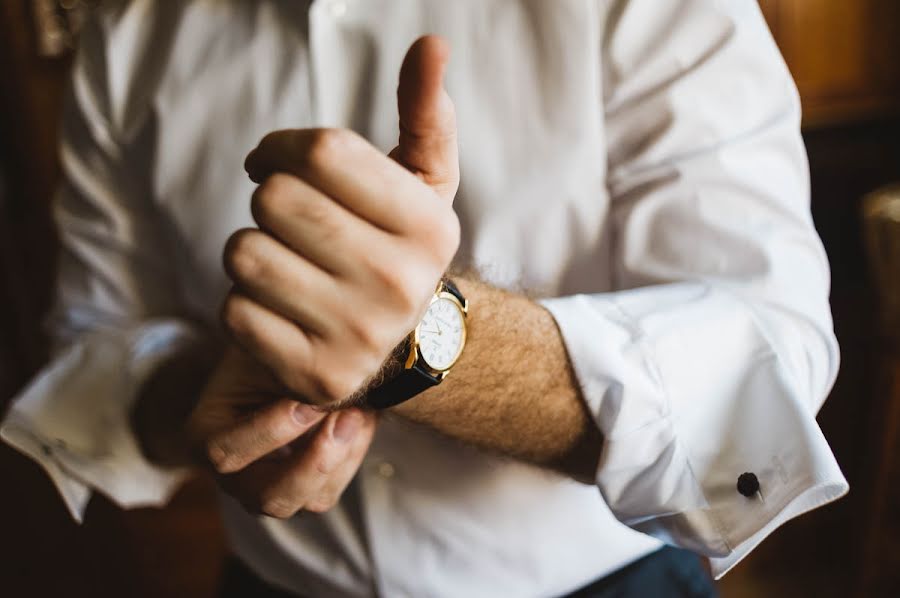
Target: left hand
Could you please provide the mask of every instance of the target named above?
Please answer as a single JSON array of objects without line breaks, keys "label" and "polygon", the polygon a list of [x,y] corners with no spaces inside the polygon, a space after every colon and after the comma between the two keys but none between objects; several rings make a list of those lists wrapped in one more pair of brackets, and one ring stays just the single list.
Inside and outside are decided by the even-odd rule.
[{"label": "left hand", "polygon": [[376,414],[352,408],[327,413],[286,396],[268,370],[233,345],[226,348],[225,354],[211,375],[183,429],[183,444],[197,463],[211,471],[218,484],[252,513],[281,518],[291,517],[299,510],[324,512],[336,505],[362,463],[374,436],[376,421]]},{"label": "left hand", "polygon": [[411,46],[401,69],[398,96],[401,135],[398,147],[387,157],[355,133],[337,129],[286,130],[268,134],[245,161],[251,179],[260,183],[252,199],[252,213],[260,229],[244,229],[231,236],[224,253],[225,268],[236,285],[223,306],[223,321],[236,340],[271,370],[286,387],[310,403],[335,407],[378,373],[390,353],[418,323],[439,280],[453,258],[459,243],[459,222],[451,206],[459,181],[454,107],[442,84],[449,49],[439,37],[424,37]]}]

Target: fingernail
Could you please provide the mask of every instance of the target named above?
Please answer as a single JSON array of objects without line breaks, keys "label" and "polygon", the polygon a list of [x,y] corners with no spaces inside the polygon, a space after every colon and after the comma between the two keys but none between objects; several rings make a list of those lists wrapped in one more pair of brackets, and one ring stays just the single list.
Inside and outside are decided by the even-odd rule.
[{"label": "fingernail", "polygon": [[362,414],[354,410],[349,410],[340,414],[333,428],[333,435],[336,441],[340,443],[348,443],[354,437],[361,427],[363,422],[363,418]]},{"label": "fingernail", "polygon": [[309,405],[301,403],[297,403],[292,411],[292,415],[296,422],[301,425],[308,425],[316,421],[321,415],[321,413]]}]

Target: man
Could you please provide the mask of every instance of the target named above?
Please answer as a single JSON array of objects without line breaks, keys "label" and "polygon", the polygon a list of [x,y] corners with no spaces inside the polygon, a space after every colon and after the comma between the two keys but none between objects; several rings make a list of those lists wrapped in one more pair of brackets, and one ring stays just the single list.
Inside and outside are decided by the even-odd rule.
[{"label": "man", "polygon": [[[225,493],[223,511],[235,552],[253,574],[281,591],[317,596],[411,596],[710,595],[700,571],[662,541],[710,556],[715,575],[723,574],[782,522],[843,495],[847,486],[813,418],[836,375],[838,356],[828,309],[828,268],[808,212],[808,187],[796,92],[754,2],[701,0],[413,2],[288,1],[163,3],[135,0],[102,10],[84,36],[66,119],[62,154],[66,177],[57,206],[64,249],[54,329],[62,344],[58,356],[21,396],[3,428],[4,438],[47,468],[77,519],[94,489],[126,506],[163,503],[195,462],[211,468]],[[221,301],[228,341],[215,333]]]}]

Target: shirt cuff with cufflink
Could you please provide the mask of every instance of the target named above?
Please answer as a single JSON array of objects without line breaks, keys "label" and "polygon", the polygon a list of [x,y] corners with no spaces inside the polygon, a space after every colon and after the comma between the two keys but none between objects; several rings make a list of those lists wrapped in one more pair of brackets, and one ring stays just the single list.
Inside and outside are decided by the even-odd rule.
[{"label": "shirt cuff with cufflink", "polygon": [[131,409],[142,384],[158,365],[170,356],[198,339],[198,333],[186,323],[173,319],[160,319],[112,330],[100,329],[85,334],[66,348],[32,380],[15,400],[0,428],[0,437],[9,445],[35,460],[50,476],[74,519],[81,522],[92,491],[100,492],[122,507],[160,506],[166,503],[189,474],[188,468],[161,468],[144,458],[131,426]]},{"label": "shirt cuff with cufflink", "polygon": [[[626,525],[670,543],[711,557],[713,573],[718,579],[780,525],[794,517],[839,498],[849,487],[815,420],[816,399],[805,396],[810,391],[788,373],[751,316],[743,312],[727,293],[719,293],[701,284],[686,283],[595,295],[578,295],[539,301],[556,318],[585,400],[606,440],[595,481],[614,515]],[[753,475],[759,490],[750,494],[746,477],[739,491],[738,480],[745,473]],[[796,330],[781,330],[780,334],[796,334]]]}]

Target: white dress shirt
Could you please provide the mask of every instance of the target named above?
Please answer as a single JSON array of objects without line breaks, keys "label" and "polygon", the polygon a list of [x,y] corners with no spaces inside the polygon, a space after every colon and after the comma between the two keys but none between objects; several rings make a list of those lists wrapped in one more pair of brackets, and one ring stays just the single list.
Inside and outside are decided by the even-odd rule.
[{"label": "white dress shirt", "polygon": [[[584,397],[606,439],[594,487],[476,451],[396,419],[385,418],[355,482],[339,506],[323,516],[305,513],[286,521],[250,516],[228,498],[222,500],[233,549],[270,583],[316,596],[556,596],[575,589],[669,542],[709,555],[720,576],[784,521],[844,495],[848,487],[814,418],[836,376],[839,357],[829,314],[829,267],[810,218],[808,177],[796,90],[754,0],[287,0],[134,1],[109,4],[85,30],[64,122],[61,154],[65,177],[55,206],[62,239],[58,305],[50,322],[59,346],[54,359],[21,394],[2,428],[3,439],[43,464],[77,520],[94,490],[126,507],[164,504],[186,473],[161,469],[142,458],[127,419],[137,389],[157,362],[216,327],[218,309],[229,285],[220,265],[223,244],[232,231],[252,224],[248,202],[254,187],[241,166],[246,154],[269,130],[321,126],[352,127],[387,152],[398,138],[395,88],[401,60],[413,39],[427,31],[445,35],[453,48],[447,84],[458,113],[462,181],[455,205],[464,231],[456,265],[476,267],[496,286],[528,289],[558,321]],[[745,498],[735,486],[744,471],[757,475],[761,492]]]}]

